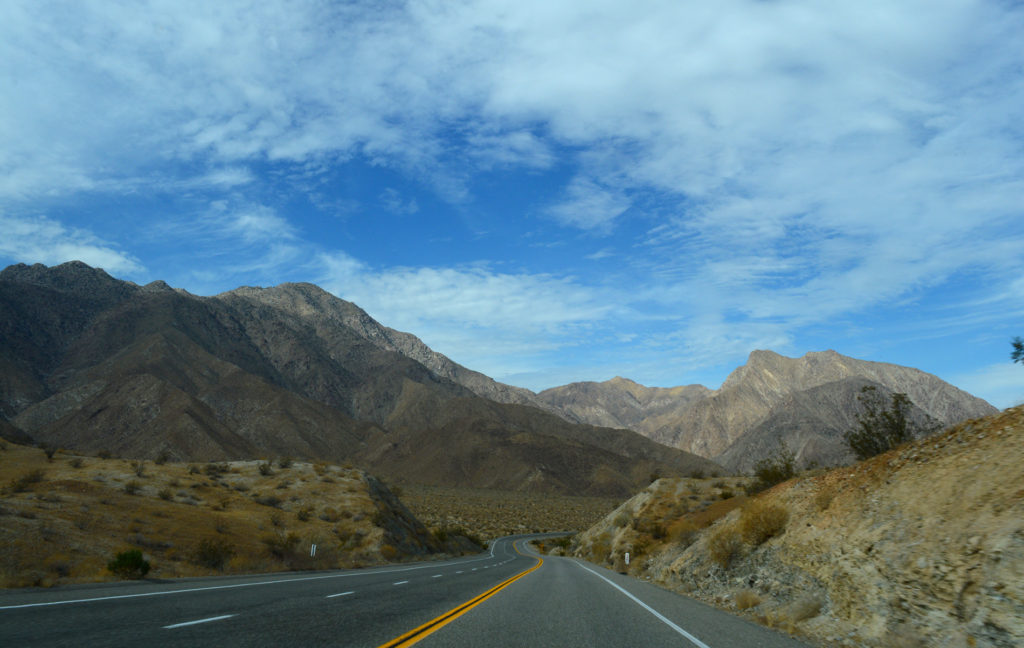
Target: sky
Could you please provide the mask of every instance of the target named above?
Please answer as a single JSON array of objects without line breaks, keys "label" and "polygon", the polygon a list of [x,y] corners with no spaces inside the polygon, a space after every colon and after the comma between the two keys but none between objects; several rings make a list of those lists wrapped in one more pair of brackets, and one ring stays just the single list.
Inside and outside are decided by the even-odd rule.
[{"label": "sky", "polygon": [[1010,0],[859,0],[575,1],[257,2],[3,0],[0,4],[0,265],[80,260],[140,284],[158,279],[203,296],[243,286],[309,281],[357,304],[386,326],[409,332],[457,362],[501,381],[537,390],[571,382],[624,376],[651,387],[699,383],[714,388],[756,348],[793,357],[820,350],[921,368],[1003,408],[1024,401],[1024,366],[1010,362],[1011,339],[1024,333],[1024,5]]}]

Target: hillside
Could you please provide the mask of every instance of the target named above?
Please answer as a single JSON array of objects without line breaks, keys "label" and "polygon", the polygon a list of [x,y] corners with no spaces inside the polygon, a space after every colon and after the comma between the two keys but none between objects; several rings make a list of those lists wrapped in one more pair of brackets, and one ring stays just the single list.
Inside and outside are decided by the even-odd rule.
[{"label": "hillside", "polygon": [[[166,578],[224,572],[241,573],[362,566],[436,554],[457,554],[479,551],[480,547],[450,529],[434,534],[418,521],[380,481],[361,470],[326,464],[251,461],[191,464],[127,461],[56,452],[50,461],[41,449],[0,442],[0,543],[0,587],[38,586],[117,579],[105,567],[118,551],[138,548],[153,565],[149,577]],[[319,545],[315,557],[309,556],[311,542]]]},{"label": "hillside", "polygon": [[597,495],[623,495],[657,475],[721,471],[719,465],[684,452],[670,450],[633,432],[573,424],[534,407],[491,401],[394,349],[396,340],[429,356],[411,337],[379,326],[356,307],[309,284],[288,284],[270,289],[245,288],[214,297],[198,297],[157,282],[143,287],[115,279],[100,270],[75,262],[55,267],[17,265],[0,272],[0,352],[5,364],[0,375],[0,416],[38,442],[129,457],[208,461],[278,455],[358,463],[387,478],[439,486],[495,488]]},{"label": "hillside", "polygon": [[609,565],[622,566],[621,553],[632,549],[631,573],[811,639],[824,646],[968,646],[1008,648],[1024,644],[1024,406],[981,419],[975,419],[855,465],[795,479],[753,498],[731,497],[690,512],[686,494],[693,490],[689,480],[660,480],[575,540],[575,554]]}]

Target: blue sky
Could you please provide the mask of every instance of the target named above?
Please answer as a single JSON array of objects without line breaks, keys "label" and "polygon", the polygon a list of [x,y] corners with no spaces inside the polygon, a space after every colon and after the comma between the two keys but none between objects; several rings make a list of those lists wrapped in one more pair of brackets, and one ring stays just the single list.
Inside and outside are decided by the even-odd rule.
[{"label": "blue sky", "polygon": [[308,280],[354,302],[384,324],[414,334],[458,362],[509,383],[536,389],[621,375],[654,386],[701,383],[713,388],[754,349],[768,348],[790,356],[831,348],[851,356],[919,367],[1004,407],[1024,401],[1024,367],[1010,363],[1010,339],[1024,329],[1024,6],[1007,1],[893,1],[544,2],[483,0],[467,2],[61,2],[7,0],[0,5],[0,261],[53,264],[76,258],[141,284],[158,278],[203,296],[243,286]]}]

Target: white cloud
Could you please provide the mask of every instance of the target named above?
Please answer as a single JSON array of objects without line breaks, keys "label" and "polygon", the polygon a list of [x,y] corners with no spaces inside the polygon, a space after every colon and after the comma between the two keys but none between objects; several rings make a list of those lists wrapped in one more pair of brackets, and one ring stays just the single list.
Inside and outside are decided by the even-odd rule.
[{"label": "white cloud", "polygon": [[357,304],[382,323],[395,329],[413,332],[433,348],[474,369],[501,375],[525,369],[533,359],[527,356],[573,346],[592,327],[601,327],[617,308],[609,296],[565,278],[534,274],[505,274],[478,267],[452,268],[395,268],[376,270],[343,252],[319,256],[322,274],[317,282],[332,293]]},{"label": "white cloud", "polygon": [[68,227],[57,221],[44,217],[18,217],[0,214],[0,230],[5,234],[0,239],[0,256],[12,262],[39,263],[54,265],[73,260],[78,260],[95,267],[104,268],[108,273],[133,275],[143,272],[142,264],[134,256],[122,251],[114,244],[103,240],[86,230]]},{"label": "white cloud", "polygon": [[630,206],[630,201],[620,193],[601,187],[591,180],[584,178],[576,178],[570,183],[563,201],[548,208],[546,213],[565,224],[589,230],[608,231],[615,219],[625,212]]}]

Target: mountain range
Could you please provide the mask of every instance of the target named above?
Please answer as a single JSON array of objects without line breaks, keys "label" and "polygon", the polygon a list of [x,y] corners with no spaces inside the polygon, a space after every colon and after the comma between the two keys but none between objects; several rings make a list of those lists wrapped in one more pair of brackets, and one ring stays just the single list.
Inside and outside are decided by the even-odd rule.
[{"label": "mountain range", "polygon": [[918,369],[851,358],[833,351],[811,352],[799,358],[789,358],[767,350],[752,351],[746,364],[733,371],[717,391],[699,385],[671,388],[649,388],[619,377],[602,383],[575,383],[541,392],[538,396],[550,408],[575,421],[629,427],[658,442],[716,460],[731,471],[748,471],[756,461],[774,453],[782,442],[794,453],[800,466],[848,464],[854,457],[842,440],[844,432],[854,427],[862,406],[858,399],[864,386],[873,386],[884,403],[892,393],[905,393],[913,404],[907,416],[917,430],[935,430],[967,419],[991,415],[999,411],[988,403]]},{"label": "mountain range", "polygon": [[[462,486],[624,496],[653,475],[721,472],[719,465],[687,452],[668,448],[631,431],[576,423],[514,400],[530,401],[530,392],[498,384],[435,353],[412,336],[380,326],[362,310],[310,284],[288,284],[266,289],[246,287],[211,297],[199,297],[158,282],[138,286],[76,261],[53,267],[18,264],[0,272],[0,415],[7,438],[27,435],[35,442],[138,458],[164,457],[191,461],[283,456],[351,461],[393,480],[448,486]],[[479,395],[473,389],[501,394],[502,403]]]},{"label": "mountain range", "polygon": [[412,335],[382,326],[360,308],[311,284],[284,284],[269,288],[243,287],[211,297],[200,297],[157,281],[141,287],[76,261],[52,267],[19,264],[0,271],[0,434],[14,441],[31,441],[137,457],[166,456],[183,460],[232,459],[282,455],[356,462],[389,478],[427,484],[598,494],[625,494],[655,475],[746,471],[785,443],[801,465],[835,465],[853,460],[841,436],[856,423],[861,388],[872,385],[883,399],[898,391],[912,400],[910,419],[929,430],[997,411],[991,405],[917,369],[854,359],[829,350],[791,359],[770,351],[756,351],[715,391],[698,384],[669,388],[647,387],[624,378],[568,384],[538,393],[500,383],[450,360]]}]

